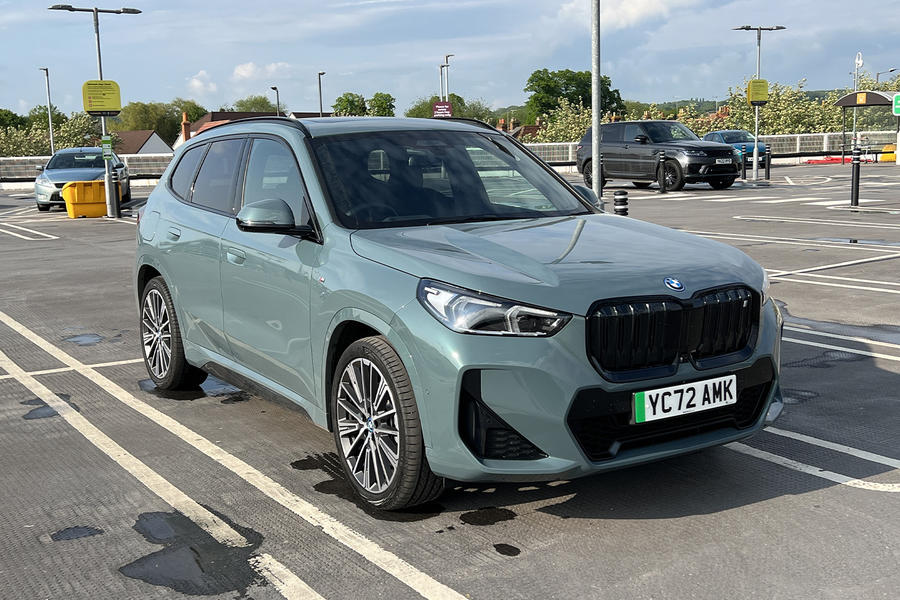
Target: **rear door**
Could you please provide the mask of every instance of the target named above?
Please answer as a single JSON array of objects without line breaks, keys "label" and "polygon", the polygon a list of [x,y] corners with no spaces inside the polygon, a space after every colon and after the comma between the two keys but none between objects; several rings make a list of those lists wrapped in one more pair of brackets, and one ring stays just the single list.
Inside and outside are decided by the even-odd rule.
[{"label": "rear door", "polygon": [[237,174],[245,139],[239,137],[222,139],[193,147],[182,156],[167,184],[169,191],[181,201],[168,203],[166,212],[160,216],[160,248],[163,252],[168,285],[175,295],[180,327],[188,351],[193,343],[221,355],[229,355],[229,349],[224,336],[220,281],[219,253],[220,237],[228,222],[233,220],[234,196],[234,182]]},{"label": "rear door", "polygon": [[626,123],[624,130],[625,152],[624,150],[627,171],[630,176],[636,179],[644,179],[653,178],[654,168],[655,166],[652,160],[654,152],[654,148],[651,142],[643,144],[635,141],[636,137],[642,135],[648,135],[639,123]]},{"label": "rear door", "polygon": [[[310,342],[310,283],[311,271],[319,246],[316,242],[278,233],[245,232],[238,229],[235,219],[230,219],[224,230],[221,249],[222,293],[225,331],[232,354],[238,363],[271,382],[285,388],[309,401],[313,399],[312,354]],[[311,214],[303,181],[295,156],[287,144],[278,137],[253,138],[237,195],[244,205],[264,199],[280,198],[291,207],[296,225],[311,223]]]},{"label": "rear door", "polygon": [[601,126],[601,138],[600,151],[603,156],[603,166],[606,176],[610,178],[624,177],[628,176],[626,164],[626,150],[624,140],[624,124],[618,123],[610,123]]}]

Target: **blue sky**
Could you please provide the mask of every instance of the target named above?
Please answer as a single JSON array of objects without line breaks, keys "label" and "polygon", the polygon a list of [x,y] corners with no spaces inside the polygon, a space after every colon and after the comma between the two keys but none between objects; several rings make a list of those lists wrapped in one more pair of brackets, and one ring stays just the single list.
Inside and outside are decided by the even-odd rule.
[{"label": "blue sky", "polygon": [[[177,96],[193,98],[211,110],[252,93],[274,94],[268,87],[278,85],[283,103],[291,110],[318,110],[316,72],[323,69],[325,106],[346,90],[369,96],[381,90],[395,95],[399,114],[418,98],[438,93],[438,63],[451,52],[450,91],[499,107],[525,102],[524,83],[534,69],[590,69],[590,0],[306,0],[286,1],[116,0],[144,11],[142,15],[100,15],[105,77],[120,83],[123,101],[167,101]],[[897,38],[900,22],[896,1],[875,3],[826,0],[603,0],[602,68],[627,100],[660,101],[690,97],[725,97],[729,86],[739,85],[755,69],[755,34],[730,30],[736,25],[786,25],[788,30],[763,34],[762,77],[787,84],[806,77],[809,90],[848,85],[854,56],[860,50],[871,73],[900,66]],[[0,0],[0,106],[22,113],[45,100],[43,75],[37,67],[50,67],[53,102],[66,112],[81,110],[80,84],[97,76],[91,14],[46,10],[52,2]]]}]

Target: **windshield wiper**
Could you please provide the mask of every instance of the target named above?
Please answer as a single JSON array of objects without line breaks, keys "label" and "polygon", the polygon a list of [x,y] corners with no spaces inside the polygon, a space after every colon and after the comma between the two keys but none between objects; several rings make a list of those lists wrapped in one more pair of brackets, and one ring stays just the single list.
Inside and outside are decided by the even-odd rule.
[{"label": "windshield wiper", "polygon": [[467,223],[485,221],[514,220],[536,218],[542,216],[541,214],[527,215],[512,215],[490,214],[483,214],[481,215],[476,215],[438,218],[429,220],[423,223],[423,225],[435,225],[446,224]]}]

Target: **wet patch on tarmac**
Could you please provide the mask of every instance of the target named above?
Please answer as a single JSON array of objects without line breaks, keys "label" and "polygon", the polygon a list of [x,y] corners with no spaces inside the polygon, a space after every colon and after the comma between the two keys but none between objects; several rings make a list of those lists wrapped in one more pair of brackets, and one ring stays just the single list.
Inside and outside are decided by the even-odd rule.
[{"label": "wet patch on tarmac", "polygon": [[162,390],[150,379],[145,379],[138,382],[140,389],[161,398],[179,401],[191,401],[203,398],[221,398],[220,403],[225,404],[232,404],[249,400],[252,395],[217,378],[209,376],[204,382],[195,388],[186,390]]},{"label": "wet patch on tarmac", "polygon": [[809,390],[790,388],[783,388],[782,393],[785,404],[792,405],[802,404],[810,400],[813,400],[820,397],[820,393]]},{"label": "wet patch on tarmac", "polygon": [[57,416],[58,414],[56,410],[49,406],[42,400],[38,398],[32,398],[32,399],[20,402],[20,405],[36,407],[21,417],[26,420],[33,420]]},{"label": "wet patch on tarmac", "polygon": [[237,548],[224,545],[179,512],[154,512],[141,514],[133,527],[150,543],[165,546],[160,550],[140,558],[120,568],[120,572],[125,576],[158,586],[167,587],[179,593],[191,595],[216,595],[236,591],[236,598],[248,598],[247,591],[251,586],[268,585],[267,581],[252,568],[249,561],[263,541],[262,535],[248,528],[238,526],[219,514],[214,513],[244,537],[250,546]]},{"label": "wet patch on tarmac", "polygon": [[412,522],[424,520],[438,516],[445,510],[443,506],[435,502],[430,502],[400,511],[380,511],[358,498],[345,478],[338,456],[334,453],[310,454],[304,458],[291,463],[292,468],[305,471],[314,470],[320,470],[331,478],[315,484],[313,489],[321,493],[338,497],[354,504],[361,510],[371,517],[377,520],[392,522]]},{"label": "wet patch on tarmac", "polygon": [[500,554],[506,556],[513,557],[517,556],[521,553],[520,549],[514,546],[508,544],[502,543],[494,544],[494,549]]},{"label": "wet patch on tarmac", "polygon": [[868,357],[858,354],[849,352],[833,350],[827,350],[817,356],[803,359],[787,363],[783,363],[783,368],[831,368],[837,363],[845,363],[866,360]]},{"label": "wet patch on tarmac", "polygon": [[494,525],[500,522],[512,520],[517,516],[515,512],[509,509],[493,507],[487,507],[464,513],[460,516],[460,520],[464,523],[476,526],[487,526]]},{"label": "wet patch on tarmac", "polygon": [[78,539],[103,534],[104,530],[88,526],[74,526],[62,529],[50,535],[50,539],[53,541],[64,541]]},{"label": "wet patch on tarmac", "polygon": [[86,333],[64,338],[64,341],[74,343],[80,346],[93,346],[103,341],[103,337],[95,333]]}]

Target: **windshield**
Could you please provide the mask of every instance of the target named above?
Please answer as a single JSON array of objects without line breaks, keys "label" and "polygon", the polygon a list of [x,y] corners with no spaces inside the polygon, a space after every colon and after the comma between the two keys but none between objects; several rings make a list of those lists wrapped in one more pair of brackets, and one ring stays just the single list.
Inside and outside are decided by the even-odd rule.
[{"label": "windshield", "polygon": [[587,214],[591,211],[573,194],[529,156],[501,135],[454,131],[397,131],[340,135],[313,139],[312,144],[337,217],[345,227],[361,229]]},{"label": "windshield", "polygon": [[82,152],[73,152],[59,153],[52,157],[47,165],[47,169],[98,168],[104,168],[104,163],[101,152],[99,150],[95,152],[90,151]]},{"label": "windshield", "polygon": [[722,133],[725,142],[730,144],[748,142],[753,142],[754,140],[753,136],[748,132],[744,131],[727,131]]},{"label": "windshield", "polygon": [[679,122],[673,121],[669,122],[649,121],[642,124],[652,142],[657,143],[681,140],[698,140],[699,138],[689,129]]}]

